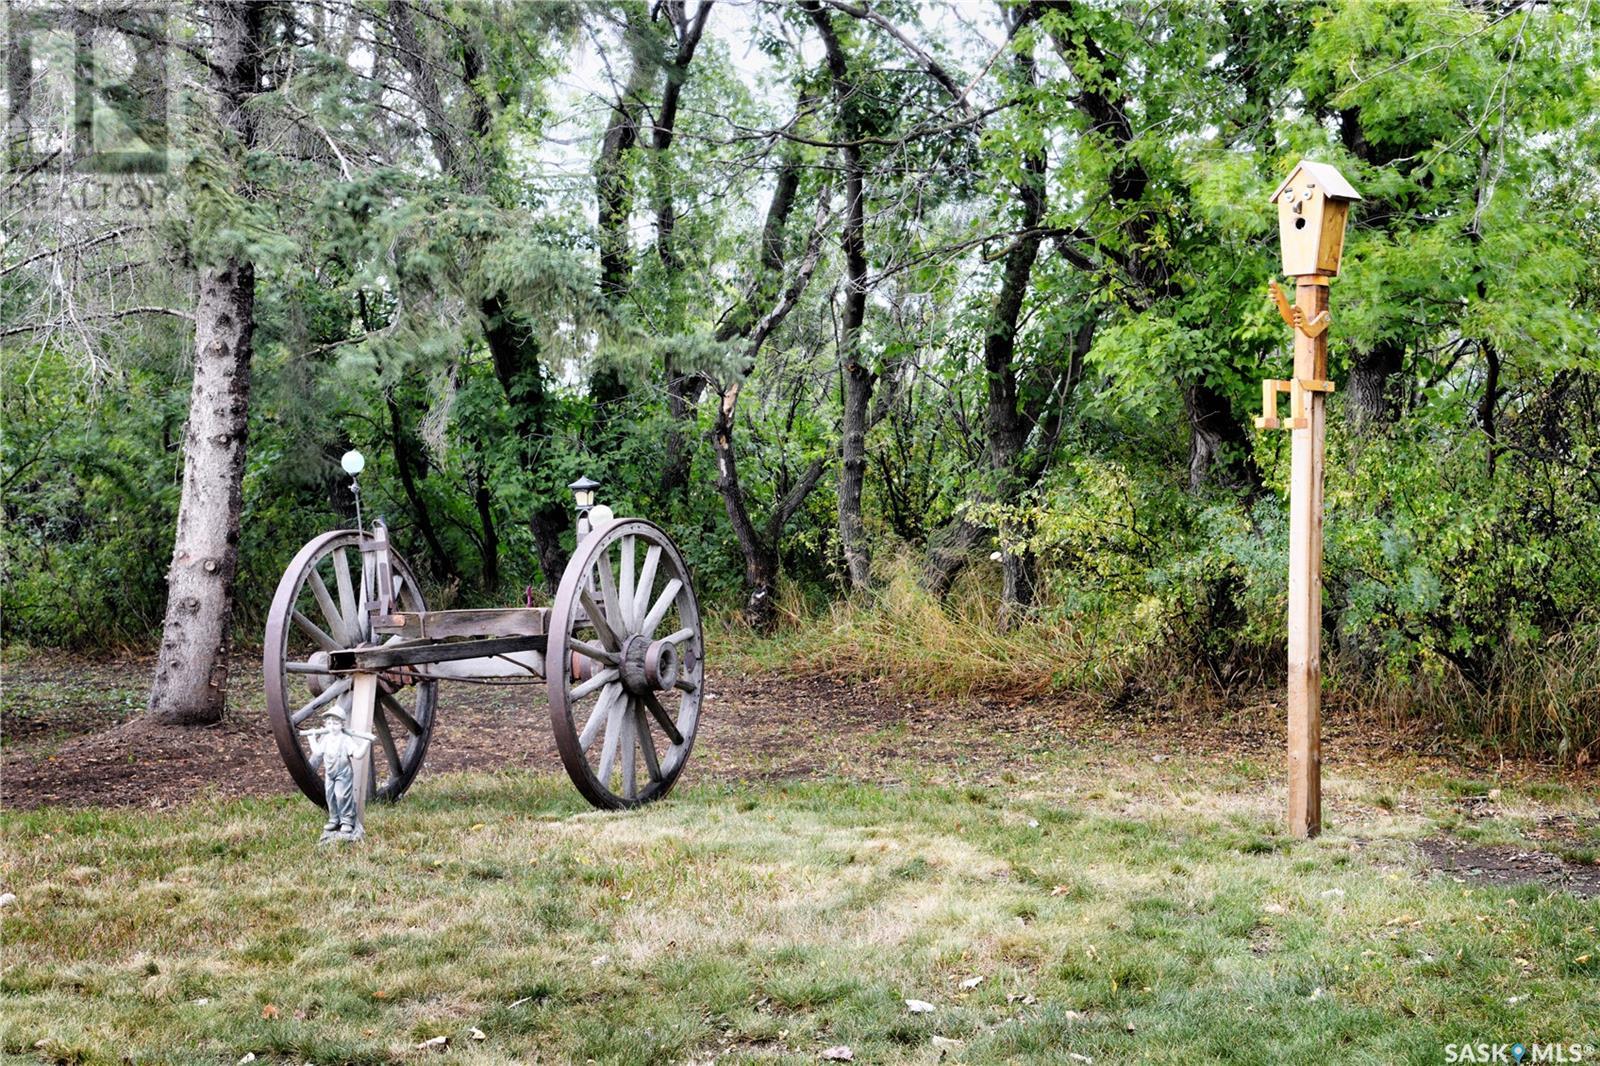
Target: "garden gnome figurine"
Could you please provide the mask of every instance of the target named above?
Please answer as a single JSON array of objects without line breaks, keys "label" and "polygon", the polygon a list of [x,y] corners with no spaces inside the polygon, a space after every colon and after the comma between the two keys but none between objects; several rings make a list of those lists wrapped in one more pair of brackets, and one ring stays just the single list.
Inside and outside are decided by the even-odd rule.
[{"label": "garden gnome figurine", "polygon": [[322,712],[323,727],[303,733],[310,741],[312,750],[311,767],[322,769],[328,817],[319,843],[359,841],[365,836],[355,795],[356,764],[367,755],[375,736],[348,729],[346,711],[337,701]]}]

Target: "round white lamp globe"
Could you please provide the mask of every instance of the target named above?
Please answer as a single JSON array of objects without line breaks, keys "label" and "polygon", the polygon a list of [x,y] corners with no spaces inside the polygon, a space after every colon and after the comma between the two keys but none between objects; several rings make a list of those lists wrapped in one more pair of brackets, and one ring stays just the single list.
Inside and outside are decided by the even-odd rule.
[{"label": "round white lamp globe", "polygon": [[352,449],[346,452],[341,458],[340,463],[342,468],[349,476],[354,477],[358,475],[363,471],[365,463],[363,455],[357,450]]},{"label": "round white lamp globe", "polygon": [[588,517],[591,529],[596,529],[609,523],[614,519],[614,511],[608,506],[601,503],[592,507],[588,513]]}]

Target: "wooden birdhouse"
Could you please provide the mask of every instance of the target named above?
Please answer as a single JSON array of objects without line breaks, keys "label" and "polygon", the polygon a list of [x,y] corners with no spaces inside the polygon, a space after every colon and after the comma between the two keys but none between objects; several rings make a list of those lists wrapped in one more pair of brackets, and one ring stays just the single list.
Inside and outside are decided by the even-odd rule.
[{"label": "wooden birdhouse", "polygon": [[1362,198],[1332,165],[1302,159],[1270,198],[1278,209],[1283,274],[1290,276],[1336,275],[1339,269],[1349,204]]}]

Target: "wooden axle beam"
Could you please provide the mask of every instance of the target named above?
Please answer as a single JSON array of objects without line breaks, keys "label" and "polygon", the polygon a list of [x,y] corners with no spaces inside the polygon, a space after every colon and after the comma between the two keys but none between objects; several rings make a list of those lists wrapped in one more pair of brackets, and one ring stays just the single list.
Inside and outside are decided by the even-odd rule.
[{"label": "wooden axle beam", "polygon": [[442,642],[430,639],[420,642],[405,642],[374,647],[331,651],[328,657],[327,673],[380,672],[398,667],[497,656],[532,651],[545,652],[548,638],[544,634]]}]

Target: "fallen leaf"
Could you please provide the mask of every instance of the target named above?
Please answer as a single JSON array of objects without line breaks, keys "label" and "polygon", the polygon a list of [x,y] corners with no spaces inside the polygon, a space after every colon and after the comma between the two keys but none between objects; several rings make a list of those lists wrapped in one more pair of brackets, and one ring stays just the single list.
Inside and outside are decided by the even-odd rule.
[{"label": "fallen leaf", "polygon": [[389,993],[383,989],[374,990],[373,998],[381,1000],[388,998]]},{"label": "fallen leaf", "polygon": [[278,1007],[271,1003],[266,1003],[261,1010],[261,1017],[264,1019],[275,1019],[279,1017],[280,1011]]},{"label": "fallen leaf", "polygon": [[905,1003],[910,1013],[915,1014],[932,1013],[935,1009],[935,1005],[929,1002],[917,999],[905,999]]},{"label": "fallen leaf", "polygon": [[1054,897],[1063,895],[1069,893],[1071,890],[1070,886],[1063,884],[1057,884],[1052,889],[1050,894]]},{"label": "fallen leaf", "polygon": [[252,1052],[247,1052],[244,1056],[237,1060],[237,1066],[243,1066],[256,1060],[256,1055]]},{"label": "fallen leaf", "polygon": [[1076,1062],[1090,1064],[1094,1061],[1092,1057],[1077,1053],[1069,1052],[1067,1057]]},{"label": "fallen leaf", "polygon": [[963,1045],[963,1041],[955,1039],[935,1035],[931,1037],[931,1042],[934,1047],[944,1049],[955,1049],[959,1048]]},{"label": "fallen leaf", "polygon": [[1586,953],[1575,958],[1575,963],[1580,964],[1588,963],[1592,955]]},{"label": "fallen leaf", "polygon": [[854,1057],[852,1049],[845,1045],[837,1045],[822,1050],[819,1054],[820,1059],[830,1061],[851,1062]]},{"label": "fallen leaf", "polygon": [[471,1039],[475,1041],[482,1041],[486,1039],[486,1034],[481,1030],[475,1027],[470,1027],[468,1032]]},{"label": "fallen leaf", "polygon": [[444,1050],[448,1042],[448,1037],[441,1035],[424,1041],[415,1046],[417,1050]]},{"label": "fallen leaf", "polygon": [[972,989],[977,987],[985,979],[983,975],[976,975],[965,979],[960,982],[960,987],[964,989]]},{"label": "fallen leaf", "polygon": [[478,831],[485,828],[487,824],[480,822],[472,824],[469,831]]},{"label": "fallen leaf", "polygon": [[17,898],[15,894],[10,892],[6,892],[0,895],[0,907],[9,905],[15,902]]}]

